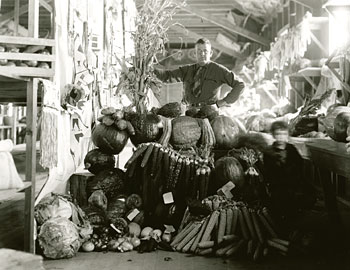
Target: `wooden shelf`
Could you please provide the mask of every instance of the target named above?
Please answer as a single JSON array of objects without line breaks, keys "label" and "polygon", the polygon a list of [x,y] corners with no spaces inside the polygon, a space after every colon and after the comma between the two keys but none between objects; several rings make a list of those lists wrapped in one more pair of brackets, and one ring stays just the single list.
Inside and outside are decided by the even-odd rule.
[{"label": "wooden shelf", "polygon": [[321,76],[321,68],[319,67],[308,67],[303,69],[302,69],[295,73],[288,75],[291,77],[316,77]]},{"label": "wooden shelf", "polygon": [[[14,126],[0,126],[0,130],[3,129],[10,129]],[[22,127],[26,127],[26,124],[16,124],[16,126],[17,128]]]},{"label": "wooden shelf", "polygon": [[54,71],[53,69],[49,69],[32,67],[17,67],[0,66],[0,74],[3,76],[11,78],[20,77],[32,77],[49,78],[54,76]]},{"label": "wooden shelf", "polygon": [[11,66],[0,66],[0,80],[5,77],[20,80],[24,78],[31,78],[35,77],[44,78],[50,78],[54,76],[55,50],[55,40],[50,39],[38,38],[23,37],[13,36],[0,36],[0,45],[6,47],[10,47],[14,45],[20,48],[25,48],[28,46],[41,46],[46,49],[51,53],[49,54],[29,53],[25,51],[13,53],[14,52],[0,52],[0,59],[4,60],[13,61],[18,61],[22,62],[31,61],[44,62],[48,63],[50,68],[33,67]]}]

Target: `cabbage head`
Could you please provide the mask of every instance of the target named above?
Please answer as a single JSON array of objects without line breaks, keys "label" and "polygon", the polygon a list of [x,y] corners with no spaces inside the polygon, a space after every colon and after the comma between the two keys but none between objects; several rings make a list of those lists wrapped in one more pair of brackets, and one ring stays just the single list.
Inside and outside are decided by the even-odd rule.
[{"label": "cabbage head", "polygon": [[68,199],[63,195],[53,193],[46,196],[35,206],[34,213],[35,218],[39,226],[43,224],[43,223],[51,218],[58,217],[64,217],[68,219],[71,218],[72,214],[72,208],[70,203]]},{"label": "cabbage head", "polygon": [[48,220],[41,226],[40,231],[38,236],[39,244],[43,251],[45,257],[53,259],[70,258],[76,255],[81,245],[78,229],[76,225],[65,217],[56,217]]}]

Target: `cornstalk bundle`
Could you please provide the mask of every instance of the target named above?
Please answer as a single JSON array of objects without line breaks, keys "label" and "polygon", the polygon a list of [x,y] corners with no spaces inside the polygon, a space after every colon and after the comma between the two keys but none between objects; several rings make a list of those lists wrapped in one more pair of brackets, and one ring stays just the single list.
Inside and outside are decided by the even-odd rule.
[{"label": "cornstalk bundle", "polygon": [[150,88],[157,94],[161,86],[160,82],[155,76],[152,71],[152,66],[158,55],[165,52],[165,43],[168,41],[167,32],[170,26],[172,17],[176,12],[177,4],[172,0],[144,0],[144,4],[140,8],[135,20],[136,30],[131,34],[134,42],[134,54],[131,63],[131,68],[128,68],[125,62],[121,63],[122,69],[122,73],[119,85],[118,84],[117,92],[126,94],[133,102],[132,106],[136,106],[136,111],[143,114],[146,110],[147,100],[147,94]]}]

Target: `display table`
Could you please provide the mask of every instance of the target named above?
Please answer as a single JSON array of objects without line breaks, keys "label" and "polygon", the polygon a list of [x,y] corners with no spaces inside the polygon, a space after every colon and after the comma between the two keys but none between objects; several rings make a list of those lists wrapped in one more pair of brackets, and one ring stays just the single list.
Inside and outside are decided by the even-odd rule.
[{"label": "display table", "polygon": [[345,143],[336,142],[329,138],[328,139],[308,138],[292,138],[291,142],[296,146],[303,158],[311,160],[318,170],[324,194],[324,198],[327,211],[332,222],[338,223],[340,222],[340,218],[337,205],[337,200],[334,186],[332,182],[332,173],[343,176],[346,178],[350,178],[350,153],[346,152]]},{"label": "display table", "polygon": [[308,150],[309,148],[310,156],[312,161],[318,169],[321,183],[323,188],[324,194],[325,205],[330,218],[333,223],[339,224],[340,220],[340,217],[337,205],[337,200],[336,195],[335,188],[332,182],[332,172],[350,179],[350,153],[347,154],[345,144],[328,139],[319,140],[321,139],[312,141],[306,143]]}]

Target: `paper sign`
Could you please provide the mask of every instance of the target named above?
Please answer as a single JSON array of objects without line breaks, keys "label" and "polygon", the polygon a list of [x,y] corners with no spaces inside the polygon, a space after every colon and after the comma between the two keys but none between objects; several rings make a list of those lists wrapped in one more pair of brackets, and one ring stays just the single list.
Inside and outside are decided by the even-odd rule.
[{"label": "paper sign", "polygon": [[164,225],[165,229],[164,233],[172,233],[176,231],[175,228],[171,225]]},{"label": "paper sign", "polygon": [[230,181],[228,182],[218,190],[217,189],[217,194],[221,196],[225,196],[226,198],[231,199],[233,196],[231,192],[230,192],[234,187],[235,189],[235,184]]},{"label": "paper sign", "polygon": [[235,189],[235,184],[232,182],[230,181],[226,183],[221,189],[226,190],[224,191],[229,191],[233,189],[234,187]]},{"label": "paper sign", "polygon": [[174,202],[173,196],[172,192],[168,192],[168,193],[163,194],[163,198],[164,204],[170,204]]},{"label": "paper sign", "polygon": [[220,196],[224,196],[228,199],[231,199],[233,197],[232,193],[228,190],[226,190],[222,188],[221,187],[218,191],[217,189],[217,194]]},{"label": "paper sign", "polygon": [[127,217],[128,220],[131,221],[141,212],[139,210],[135,208]]}]

